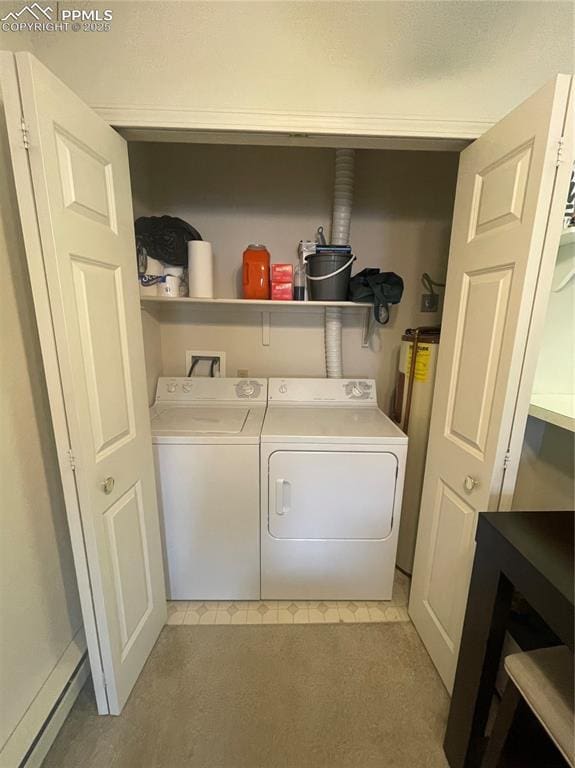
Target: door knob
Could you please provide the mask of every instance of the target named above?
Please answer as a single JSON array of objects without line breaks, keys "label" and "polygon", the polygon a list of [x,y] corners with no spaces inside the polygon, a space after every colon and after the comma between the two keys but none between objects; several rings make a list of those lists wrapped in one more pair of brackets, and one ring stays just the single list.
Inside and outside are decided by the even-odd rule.
[{"label": "door knob", "polygon": [[474,491],[472,490],[479,485],[479,480],[469,475],[467,475],[464,480],[464,489],[468,492]]},{"label": "door knob", "polygon": [[114,487],[115,481],[113,477],[109,476],[100,484],[104,493],[108,495],[112,492]]}]

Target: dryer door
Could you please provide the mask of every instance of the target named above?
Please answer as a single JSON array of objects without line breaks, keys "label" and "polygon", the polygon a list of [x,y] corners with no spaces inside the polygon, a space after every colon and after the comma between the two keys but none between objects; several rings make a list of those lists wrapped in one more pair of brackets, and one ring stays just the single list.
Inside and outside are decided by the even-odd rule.
[{"label": "dryer door", "polygon": [[334,539],[384,539],[391,533],[398,462],[394,454],[386,452],[314,451],[276,451],[269,458],[269,490],[268,523],[270,535],[279,539],[329,540]]}]

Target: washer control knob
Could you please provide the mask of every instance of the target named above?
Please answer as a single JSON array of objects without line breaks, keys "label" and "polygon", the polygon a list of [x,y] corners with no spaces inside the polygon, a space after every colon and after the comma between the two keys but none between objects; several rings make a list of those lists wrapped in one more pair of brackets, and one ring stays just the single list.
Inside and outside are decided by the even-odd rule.
[{"label": "washer control knob", "polygon": [[288,389],[286,384],[281,384],[279,387],[279,391],[282,395],[283,394],[287,393]]},{"label": "washer control knob", "polygon": [[253,399],[259,396],[261,389],[261,385],[258,381],[250,380],[242,380],[235,385],[236,396],[240,399]]},{"label": "washer control knob", "polygon": [[349,381],[344,386],[345,393],[348,398],[352,400],[365,400],[370,398],[371,394],[372,386],[369,382],[363,381]]},{"label": "washer control knob", "polygon": [[167,392],[170,393],[175,393],[177,390],[177,383],[173,381],[169,381],[167,385]]},{"label": "washer control knob", "polygon": [[183,391],[186,393],[190,392],[192,389],[192,384],[190,383],[184,383],[182,386]]}]

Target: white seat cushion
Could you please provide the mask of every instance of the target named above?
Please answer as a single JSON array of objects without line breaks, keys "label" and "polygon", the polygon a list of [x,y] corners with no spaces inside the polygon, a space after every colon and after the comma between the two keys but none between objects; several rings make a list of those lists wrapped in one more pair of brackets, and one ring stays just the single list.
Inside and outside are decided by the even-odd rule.
[{"label": "white seat cushion", "polygon": [[575,766],[574,700],[574,656],[565,645],[521,653],[513,654],[505,658],[504,666],[510,678],[534,713],[571,766]]}]

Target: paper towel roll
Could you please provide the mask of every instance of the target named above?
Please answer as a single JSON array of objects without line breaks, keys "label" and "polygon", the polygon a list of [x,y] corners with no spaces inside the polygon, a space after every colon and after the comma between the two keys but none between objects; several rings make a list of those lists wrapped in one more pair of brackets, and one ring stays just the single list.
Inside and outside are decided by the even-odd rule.
[{"label": "paper towel roll", "polygon": [[183,278],[184,274],[184,266],[178,266],[166,265],[164,269],[164,274],[178,277]]},{"label": "paper towel roll", "polygon": [[188,274],[189,296],[196,298],[214,298],[213,262],[212,245],[206,241],[201,241],[193,240],[188,242]]},{"label": "paper towel roll", "polygon": [[180,296],[180,289],[181,281],[180,277],[172,275],[166,275],[165,280],[160,290],[160,294],[166,298],[175,298]]},{"label": "paper towel roll", "polygon": [[[178,266],[166,265],[164,271],[167,281],[169,277],[175,277],[179,280],[177,296],[187,296],[188,294],[187,283],[185,277],[185,271],[183,266]],[[172,297],[171,289],[164,289],[164,294]]]},{"label": "paper towel roll", "polygon": [[[162,262],[151,257],[147,257],[146,271],[146,275],[157,277],[164,275],[164,265]],[[154,283],[150,285],[144,285],[140,284],[140,295],[145,296],[155,296],[159,295],[158,287],[159,283]]]},{"label": "paper towel roll", "polygon": [[146,286],[140,284],[140,295],[144,297],[149,296],[159,296],[158,288],[158,284],[154,284]]},{"label": "paper towel roll", "polygon": [[160,261],[151,257],[147,257],[146,272],[149,275],[160,276],[164,274],[164,264]]}]

